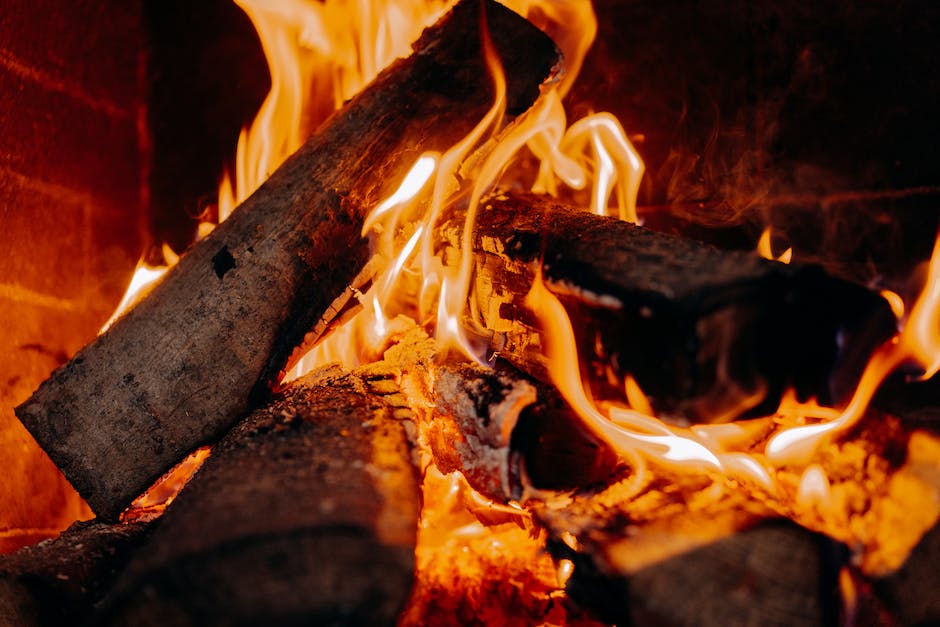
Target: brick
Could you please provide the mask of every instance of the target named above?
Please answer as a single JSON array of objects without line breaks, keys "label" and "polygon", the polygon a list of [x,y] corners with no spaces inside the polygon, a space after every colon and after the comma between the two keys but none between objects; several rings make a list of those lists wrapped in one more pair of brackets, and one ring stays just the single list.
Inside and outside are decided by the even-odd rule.
[{"label": "brick", "polygon": [[0,361],[0,449],[4,462],[0,482],[0,554],[55,534],[76,519],[90,515],[87,508],[58,470],[14,416],[12,408],[27,398],[35,387],[56,367],[87,340],[94,337],[102,314],[98,312],[36,305],[9,298],[0,284],[0,353],[5,358]]},{"label": "brick", "polygon": [[90,108],[82,102],[13,75],[0,66],[0,128],[4,129],[0,142],[0,165],[34,178],[78,190],[94,190],[95,194],[127,208],[127,213],[134,214],[139,203],[140,159],[136,123],[131,119],[117,118]]},{"label": "brick", "polygon": [[75,98],[133,118],[140,95],[138,87],[138,55],[143,47],[139,2],[117,0],[13,0],[4,5],[4,18],[0,23],[0,65],[44,83],[47,87],[71,93]]}]

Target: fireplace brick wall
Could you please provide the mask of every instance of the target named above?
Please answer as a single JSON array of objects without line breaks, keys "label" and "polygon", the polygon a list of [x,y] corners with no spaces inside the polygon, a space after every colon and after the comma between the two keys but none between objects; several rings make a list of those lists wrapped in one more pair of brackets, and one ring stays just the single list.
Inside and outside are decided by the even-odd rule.
[{"label": "fireplace brick wall", "polygon": [[46,375],[89,340],[116,304],[141,252],[145,214],[146,130],[142,78],[145,48],[138,3],[121,0],[16,0],[5,4],[0,25],[0,249],[0,450],[5,460],[0,485],[0,551],[28,542],[70,522],[83,509],[79,500],[13,417],[12,406],[24,400]]}]

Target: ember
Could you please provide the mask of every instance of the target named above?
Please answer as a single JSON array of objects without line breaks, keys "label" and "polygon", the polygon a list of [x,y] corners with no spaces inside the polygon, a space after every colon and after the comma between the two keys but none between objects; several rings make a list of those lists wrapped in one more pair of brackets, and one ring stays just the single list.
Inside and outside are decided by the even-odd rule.
[{"label": "ember", "polygon": [[[876,275],[863,284],[822,251],[807,252],[792,231],[761,219],[744,247],[716,248],[692,238],[721,241],[712,206],[698,222],[685,205],[643,206],[643,132],[606,111],[577,116],[572,95],[598,27],[590,1],[486,1],[394,0],[384,3],[234,0],[254,23],[267,59],[272,89],[239,139],[233,169],[220,180],[217,208],[202,217],[195,245],[179,256],[168,246],[140,261],[124,297],[96,339],[55,372],[15,412],[99,519],[0,563],[0,619],[54,623],[36,607],[42,597],[100,624],[319,622],[362,624],[842,624],[940,621],[933,568],[940,517],[940,437],[878,403],[877,393],[901,396],[940,372],[940,233],[919,277],[903,285]],[[76,549],[87,537],[95,550],[67,567],[89,585],[59,586],[43,562]],[[44,537],[91,512],[74,498],[32,531]],[[98,551],[114,537],[114,566]]]}]

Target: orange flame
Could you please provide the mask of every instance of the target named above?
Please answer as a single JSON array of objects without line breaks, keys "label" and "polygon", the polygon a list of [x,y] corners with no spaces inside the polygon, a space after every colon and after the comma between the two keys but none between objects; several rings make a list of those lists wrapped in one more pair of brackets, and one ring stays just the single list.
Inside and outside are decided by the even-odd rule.
[{"label": "orange flame", "polygon": [[758,254],[765,259],[776,260],[786,264],[790,263],[792,259],[792,247],[788,248],[779,256],[774,256],[772,251],[771,242],[771,233],[772,229],[768,226],[764,230],[758,242],[757,249]]},{"label": "orange flame", "polygon": [[176,264],[179,258],[167,244],[163,244],[162,253],[164,263],[151,266],[142,259],[139,261],[131,280],[115,310],[99,331],[99,335],[106,331],[125,313],[131,308],[159,282],[168,270]]},{"label": "orange flame", "polygon": [[862,418],[871,399],[882,382],[899,367],[907,363],[914,363],[923,369],[921,378],[929,378],[940,369],[940,234],[938,234],[929,266],[925,287],[915,303],[900,333],[877,350],[864,370],[857,388],[849,403],[838,418],[824,423],[793,428],[777,435],[768,442],[766,452],[769,459],[778,464],[804,464],[809,461],[819,444],[827,438],[851,428]]},{"label": "orange flame", "polygon": [[[347,355],[370,354],[389,337],[390,305],[414,294],[417,321],[434,321],[436,337],[443,347],[452,347],[480,363],[486,363],[485,347],[478,347],[463,325],[473,271],[472,242],[474,221],[484,194],[501,182],[512,186],[513,182],[505,180],[508,165],[528,149],[542,162],[534,188],[557,191],[559,183],[577,191],[591,186],[591,210],[607,214],[611,198],[616,197],[617,215],[636,222],[636,198],[644,165],[617,120],[609,114],[590,115],[566,129],[566,115],[560,99],[571,82],[563,82],[543,94],[534,107],[488,147],[489,153],[481,160],[473,160],[473,150],[500,125],[504,112],[505,77],[487,36],[483,46],[496,93],[492,108],[469,134],[443,155],[423,155],[415,164],[398,190],[376,207],[365,222],[364,232],[377,232],[376,252],[389,262],[370,293],[363,295],[360,315],[307,354],[290,376],[294,378],[313,367],[323,364],[322,360],[343,354],[342,363],[358,362]],[[520,12],[540,15],[546,30],[564,32],[552,19],[566,19],[581,25],[580,36],[567,38],[561,46],[570,48],[570,65],[578,69],[597,28],[591,3],[580,0],[553,4],[528,2],[509,6]],[[457,263],[438,257],[434,228],[459,186],[458,179],[472,180]],[[365,328],[371,328],[373,341],[367,348],[349,343],[363,338]],[[402,230],[411,230],[403,246],[395,240]],[[428,185],[430,198],[422,198]]]},{"label": "orange flame", "polygon": [[251,19],[262,43],[271,78],[271,89],[250,127],[242,130],[237,147],[234,178],[223,176],[219,193],[219,221],[223,220],[279,166],[327,116],[355,94],[393,59],[408,54],[411,42],[451,4],[446,0],[387,0],[381,4],[356,0],[234,0]]},{"label": "orange flame", "polygon": [[708,448],[693,437],[678,437],[663,423],[634,410],[614,408],[609,410],[609,416],[604,416],[589,398],[581,379],[579,363],[573,329],[562,304],[547,288],[539,274],[526,298],[525,305],[538,316],[543,327],[545,353],[550,365],[549,371],[553,382],[565,399],[584,421],[587,428],[621,454],[637,463],[637,453],[670,467],[703,470],[722,470],[721,462]]},{"label": "orange flame", "polygon": [[[587,210],[637,222],[636,201],[645,166],[619,121],[606,112],[588,116],[569,124],[562,100],[572,85],[597,30],[590,0],[505,0],[508,6],[538,22],[563,48],[570,73],[561,82],[545,91],[533,108],[497,137],[504,113],[505,80],[502,67],[487,39],[483,44],[496,95],[492,107],[469,134],[446,152],[423,154],[403,178],[397,190],[377,206],[364,223],[363,235],[370,234],[384,267],[365,294],[354,292],[362,309],[306,355],[291,374],[291,379],[333,360],[350,367],[375,358],[394,335],[413,324],[433,325],[438,341],[484,364],[488,360],[464,324],[475,316],[466,310],[473,277],[472,233],[481,198],[494,187],[522,185],[509,166],[528,153],[536,157],[538,172],[525,175],[534,191],[551,194],[578,192]],[[540,321],[551,380],[588,428],[633,466],[637,486],[642,484],[648,462],[679,472],[704,472],[741,481],[772,496],[781,490],[776,473],[786,465],[802,468],[795,500],[804,507],[824,508],[830,485],[824,469],[812,461],[819,444],[859,422],[881,381],[902,365],[919,363],[924,378],[940,369],[940,236],[924,291],[905,317],[902,299],[888,298],[903,327],[899,335],[874,353],[848,406],[841,410],[796,401],[794,394],[785,395],[775,415],[743,425],[704,425],[683,429],[660,422],[635,380],[628,376],[622,383],[627,406],[596,406],[582,378],[573,331],[564,307],[539,274],[525,299]],[[378,8],[368,2],[347,0],[236,0],[255,22],[271,69],[272,89],[254,122],[240,137],[233,176],[224,176],[219,193],[219,220],[225,219],[302,141],[306,134],[397,55],[406,52],[409,42],[450,3],[438,0],[392,0]],[[434,227],[458,196],[467,203],[457,259],[442,259]],[[774,257],[769,227],[757,242],[759,255],[789,263],[793,249]]]}]

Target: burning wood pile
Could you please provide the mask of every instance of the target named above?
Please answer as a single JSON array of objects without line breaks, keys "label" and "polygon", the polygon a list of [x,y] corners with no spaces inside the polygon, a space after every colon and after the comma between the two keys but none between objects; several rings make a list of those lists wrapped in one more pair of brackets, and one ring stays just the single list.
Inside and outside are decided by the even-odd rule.
[{"label": "burning wood pile", "polygon": [[[582,59],[563,59],[551,38],[500,4],[465,0],[421,36],[409,58],[394,62],[331,117],[222,223],[188,251],[151,292],[42,385],[16,413],[98,517],[0,561],[0,617],[10,624],[54,624],[73,618],[103,624],[614,624],[735,625],[922,624],[940,618],[935,558],[940,547],[940,442],[930,430],[870,405],[878,388],[895,371],[926,379],[940,367],[940,256],[931,260],[922,294],[907,304],[809,266],[724,250],[637,226],[635,199],[643,166],[616,119],[599,113],[567,127],[561,101]],[[600,214],[615,204],[618,218],[577,209],[584,195]]]}]

